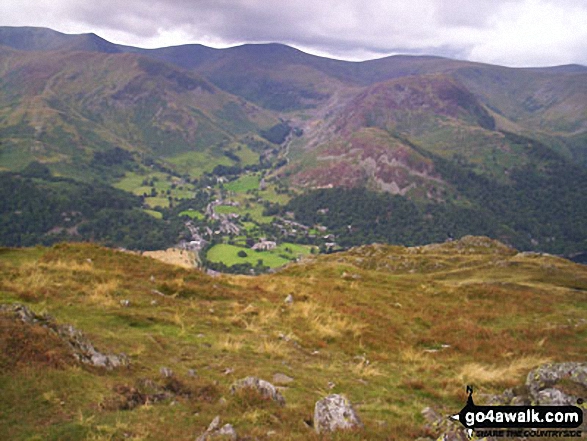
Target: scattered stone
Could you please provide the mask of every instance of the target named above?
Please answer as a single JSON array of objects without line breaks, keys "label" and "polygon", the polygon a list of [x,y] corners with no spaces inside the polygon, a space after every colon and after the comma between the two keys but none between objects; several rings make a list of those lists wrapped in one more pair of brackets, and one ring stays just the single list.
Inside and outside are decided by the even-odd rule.
[{"label": "scattered stone", "polygon": [[[458,422],[456,422],[447,417],[444,417],[440,415],[431,408],[429,407],[423,409],[422,414],[426,422],[426,426],[428,430],[436,435],[438,440],[449,441],[469,441],[469,438],[464,427]],[[489,441],[488,437],[483,439]]]},{"label": "scattered stone", "polygon": [[314,417],[314,428],[317,433],[333,432],[339,430],[344,430],[362,428],[363,424],[354,410],[349,400],[344,396],[337,394],[332,394],[318,401],[315,406]]},{"label": "scattered stone", "polygon": [[[132,387],[125,385],[117,385],[114,389],[116,396],[106,399],[100,406],[105,409],[110,410],[131,410],[143,405],[157,403],[172,397],[172,395],[158,386],[148,387],[144,384],[138,388]],[[150,388],[151,392],[140,391],[140,389]]]},{"label": "scattered stone", "polygon": [[329,389],[332,389],[337,385],[333,382],[329,381],[327,384],[327,385]]},{"label": "scattered stone", "polygon": [[561,395],[552,391],[558,384],[564,381],[575,384],[575,386],[581,389],[587,390],[587,363],[566,362],[568,363],[549,363],[541,366],[531,371],[527,376],[526,383],[531,400],[540,405],[557,404],[549,400],[557,401],[564,400],[575,400],[574,405],[576,402],[576,398],[568,396],[565,398]]},{"label": "scattered stone", "polygon": [[294,381],[294,379],[285,374],[281,373],[277,373],[273,375],[273,382],[277,384],[282,384],[280,385],[288,384]]},{"label": "scattered stone", "polygon": [[[286,342],[288,342],[292,341],[292,337],[289,335],[284,334],[280,332],[278,335],[278,339],[282,340]],[[294,346],[297,342],[293,341]]]},{"label": "scattered stone", "polygon": [[153,300],[150,302],[151,306],[155,306],[159,303],[155,300]]},{"label": "scattered stone", "polygon": [[224,375],[229,375],[233,373],[234,371],[234,369],[232,368],[226,368],[223,372]]},{"label": "scattered stone", "polygon": [[231,424],[226,424],[220,428],[220,417],[216,416],[210,424],[206,431],[195,440],[198,441],[206,441],[211,440],[217,438],[221,438],[236,441],[238,438],[237,434],[234,428]]},{"label": "scattered stone", "polygon": [[552,388],[548,388],[542,390],[538,392],[537,397],[537,401],[539,404],[558,405],[576,405],[578,397],[574,397],[566,394],[558,389]]},{"label": "scattered stone", "polygon": [[173,372],[170,368],[165,367],[161,367],[159,373],[165,378],[170,378],[172,377],[174,373]]},{"label": "scattered stone", "polygon": [[129,307],[131,303],[130,302],[128,299],[124,299],[120,301],[121,306],[125,307]]},{"label": "scattered stone", "polygon": [[[587,396],[587,363],[567,362],[565,363],[550,363],[542,365],[528,373],[525,385],[512,389],[508,389],[498,395],[480,395],[478,404],[495,405],[577,405],[578,399]],[[462,425],[451,420],[446,416],[442,417],[429,408],[425,408],[422,412],[427,422],[427,429],[439,439],[450,441],[464,441],[469,439]],[[584,408],[584,424],[578,428],[587,431],[587,412]],[[488,441],[494,441],[498,438],[483,438]]]},{"label": "scattered stone", "polygon": [[167,295],[156,289],[152,289],[151,292],[153,294],[163,297],[171,297]]},{"label": "scattered stone", "polygon": [[10,305],[0,305],[0,313],[13,315],[15,319],[21,320],[24,323],[33,326],[41,326],[53,332],[69,346],[75,359],[80,362],[91,366],[109,369],[112,369],[128,365],[129,361],[126,355],[122,354],[105,354],[98,351],[88,339],[84,336],[82,332],[70,325],[60,325],[56,324],[53,318],[47,315],[38,315],[25,306],[20,304],[12,304]]},{"label": "scattered stone", "polygon": [[289,305],[293,304],[294,300],[292,294],[288,294],[284,301],[285,303]]},{"label": "scattered stone", "polygon": [[286,403],[284,398],[277,390],[274,385],[264,380],[260,379],[256,377],[248,377],[239,380],[232,385],[230,390],[232,394],[236,393],[239,390],[246,388],[257,390],[262,396],[270,399],[276,402],[281,406],[285,406]]},{"label": "scattered stone", "polygon": [[191,377],[197,377],[197,373],[195,369],[190,369],[187,371],[187,375]]}]

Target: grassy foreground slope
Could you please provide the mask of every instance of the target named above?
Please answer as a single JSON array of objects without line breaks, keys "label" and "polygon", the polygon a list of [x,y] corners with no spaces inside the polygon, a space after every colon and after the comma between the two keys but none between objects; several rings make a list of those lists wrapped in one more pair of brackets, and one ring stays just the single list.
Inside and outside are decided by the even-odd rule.
[{"label": "grassy foreground slope", "polygon": [[[464,384],[475,384],[480,396],[522,383],[529,370],[546,361],[582,361],[587,347],[585,313],[587,294],[587,268],[553,256],[519,253],[487,238],[467,237],[451,243],[410,248],[377,245],[358,247],[344,253],[317,256],[273,274],[256,277],[233,276],[209,277],[198,271],[169,266],[145,257],[82,244],[57,245],[51,248],[7,249],[0,250],[0,303],[24,303],[37,313],[49,313],[59,323],[69,323],[81,330],[103,352],[128,354],[131,367],[106,372],[76,364],[58,344],[40,330],[14,322],[0,314],[0,439],[96,439],[195,439],[217,414],[244,439],[316,440],[321,439],[303,420],[311,420],[315,401],[331,393],[344,393],[354,404],[366,428],[357,432],[336,434],[332,439],[345,440],[415,439],[426,435],[420,411],[428,405],[445,414],[459,410],[465,402]],[[232,396],[228,390],[234,381],[252,374],[270,381],[277,372],[294,378],[282,391],[287,403],[283,408],[250,394]],[[161,401],[133,406],[130,401],[150,392],[163,390],[169,395]],[[164,366],[174,371],[173,379],[165,379],[159,371]],[[293,294],[293,305],[284,304],[286,295]]]}]

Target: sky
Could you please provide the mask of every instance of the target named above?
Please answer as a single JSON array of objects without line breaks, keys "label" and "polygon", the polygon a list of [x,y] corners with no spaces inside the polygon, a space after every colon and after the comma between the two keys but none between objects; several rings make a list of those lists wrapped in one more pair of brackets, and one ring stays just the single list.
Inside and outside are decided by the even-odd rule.
[{"label": "sky", "polygon": [[574,63],[587,65],[587,0],[293,0],[8,0],[1,0],[0,5],[0,26],[41,26],[67,33],[93,32],[114,43],[150,48],[192,43],[199,43],[214,47],[224,47],[247,43],[281,42],[313,54],[354,61],[377,58],[394,54],[436,55],[515,67],[536,66],[549,66]]}]

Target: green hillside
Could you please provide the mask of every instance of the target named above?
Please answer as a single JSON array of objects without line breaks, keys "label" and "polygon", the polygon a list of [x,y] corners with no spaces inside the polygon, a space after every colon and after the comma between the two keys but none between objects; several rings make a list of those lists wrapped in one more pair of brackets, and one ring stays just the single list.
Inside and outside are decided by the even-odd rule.
[{"label": "green hillside", "polygon": [[[170,225],[181,220],[193,228],[182,244],[253,244],[262,239],[313,246],[322,250],[378,241],[412,245],[476,234],[488,235],[522,249],[569,255],[586,251],[584,191],[587,159],[587,67],[569,66],[534,69],[516,69],[435,57],[396,56],[355,63],[314,56],[281,44],[244,45],[220,50],[193,45],[148,50],[114,45],[93,34],[67,35],[46,29],[1,27],[0,36],[0,172],[20,172],[37,163],[47,167],[54,177],[64,177],[86,185],[111,185],[141,198],[134,211]],[[381,193],[365,200],[381,205],[354,212],[344,200],[352,190]],[[45,243],[55,223],[20,242],[0,236],[4,245]],[[102,237],[93,230],[83,237],[126,248],[129,242]],[[332,189],[326,206],[318,206],[315,190]],[[318,220],[315,211],[340,206],[336,216]],[[177,244],[175,229],[156,242],[166,247]],[[206,208],[212,202],[219,201],[217,214]],[[105,220],[99,229],[118,229]],[[404,218],[392,213],[400,205]],[[367,213],[381,214],[369,220]]]},{"label": "green hillside", "polygon": [[[552,256],[519,253],[489,239],[469,237],[452,243],[413,248],[377,245],[355,248],[347,252],[312,258],[275,274],[257,277],[227,276],[211,278],[198,271],[169,266],[144,257],[86,245],[58,245],[51,248],[5,249],[0,250],[0,304],[24,304],[37,314],[47,313],[53,318],[33,324],[21,322],[4,307],[0,315],[0,388],[0,438],[13,440],[116,439],[196,439],[216,416],[233,425],[240,439],[320,440],[311,426],[315,401],[331,393],[344,393],[354,405],[365,427],[349,433],[341,432],[331,438],[341,440],[410,440],[434,434],[425,429],[421,411],[428,405],[445,416],[459,410],[466,399],[464,384],[474,384],[478,396],[501,393],[505,388],[522,384],[528,371],[548,361],[581,361],[585,352],[584,304],[587,299],[587,270],[582,266]],[[108,370],[77,362],[67,345],[47,326],[74,325],[104,354],[126,354],[131,365]],[[236,380],[253,375],[272,382],[278,373],[293,379],[280,390],[286,401],[284,408],[253,393],[230,394],[230,387]],[[291,304],[283,302],[288,293],[294,298]]]},{"label": "green hillside", "polygon": [[190,152],[222,158],[222,151],[248,133],[254,134],[278,123],[277,118],[258,108],[223,92],[202,78],[162,63],[130,54],[107,54],[92,52],[23,52],[1,48],[0,72],[3,92],[0,96],[0,165],[11,170],[19,170],[35,159],[48,165],[54,172],[79,179],[104,178],[104,170],[96,169],[92,161],[96,153],[118,148],[131,152],[139,162],[147,164],[154,159],[165,158],[172,162],[174,157]]}]

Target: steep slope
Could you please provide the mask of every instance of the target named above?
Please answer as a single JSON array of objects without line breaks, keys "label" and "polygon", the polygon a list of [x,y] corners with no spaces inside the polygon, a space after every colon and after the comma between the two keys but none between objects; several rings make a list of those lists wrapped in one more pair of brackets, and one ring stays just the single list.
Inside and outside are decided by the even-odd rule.
[{"label": "steep slope", "polygon": [[[409,140],[423,146],[428,152],[447,157],[459,154],[468,160],[485,164],[485,155],[503,145],[503,135],[495,131],[495,122],[489,111],[459,82],[446,75],[432,75],[401,78],[376,84],[361,91],[324,124],[316,129],[310,127],[306,132],[307,144],[303,155],[299,154],[299,162],[293,161],[290,167],[294,172],[292,182],[304,186],[355,185],[366,184],[372,188],[403,195],[416,187],[420,187],[420,196],[437,197],[442,183],[439,174],[435,173],[433,161],[415,149]],[[344,180],[340,183],[340,173],[336,171],[345,166]],[[311,156],[315,157],[313,164],[307,158]]]},{"label": "steep slope", "polygon": [[[317,57],[281,44],[245,45],[221,50],[193,44],[152,50],[111,45],[92,35],[72,36],[34,28],[1,28],[0,43],[21,49],[0,48],[0,170],[23,170],[33,159],[49,165],[53,173],[89,180],[98,179],[135,193],[161,216],[166,207],[193,197],[194,181],[174,194],[175,188],[195,179],[202,188],[209,187],[213,197],[226,197],[226,188],[220,181],[250,179],[251,186],[232,202],[249,206],[238,213],[271,219],[263,211],[287,215],[286,204],[295,194],[322,187],[343,187],[325,197],[336,205],[348,195],[344,189],[356,188],[396,194],[405,206],[413,207],[410,227],[426,225],[426,232],[404,232],[388,220],[391,204],[383,209],[384,220],[358,219],[365,235],[344,236],[351,222],[338,218],[330,223],[346,245],[355,245],[359,239],[394,240],[400,237],[413,244],[471,233],[491,235],[519,247],[559,253],[583,252],[587,233],[584,226],[584,195],[576,189],[587,185],[587,73],[582,66],[518,69],[432,57],[396,56],[356,63]],[[280,188],[269,200],[252,199],[257,186]],[[323,193],[299,199],[317,209]],[[260,176],[240,176],[255,170]]]},{"label": "steep slope", "polygon": [[[21,52],[3,48],[1,54],[0,135],[3,139],[1,154],[3,167],[20,168],[33,159],[38,159],[63,172],[76,168],[79,175],[89,172],[87,165],[95,152],[115,147],[158,157],[170,157],[187,152],[208,150],[220,143],[228,144],[241,135],[274,125],[278,120],[267,112],[220,90],[201,77],[150,59],[130,54],[109,54],[69,51],[47,52]],[[215,154],[222,156],[220,149],[216,148]]]},{"label": "steep slope", "polygon": [[[344,394],[355,406],[365,428],[331,436],[339,440],[412,440],[430,435],[419,412],[429,406],[447,416],[461,409],[466,399],[465,384],[475,385],[477,405],[508,388],[523,384],[528,372],[548,361],[582,361],[586,349],[584,304],[587,299],[587,268],[552,256],[521,253],[485,238],[467,237],[460,241],[424,247],[409,248],[375,245],[311,259],[275,274],[258,277],[209,277],[201,272],[174,267],[144,257],[86,245],[60,245],[52,248],[0,249],[0,304],[12,305],[0,308],[0,438],[14,440],[41,439],[194,439],[204,432],[216,415],[233,426],[241,439],[322,440],[312,429],[314,402],[332,393]],[[68,342],[51,330],[69,328],[69,335],[82,336],[101,354],[126,354],[130,365],[109,370],[75,360]],[[279,385],[286,404],[282,406],[253,392],[231,393],[231,384],[246,376],[256,376]],[[24,304],[36,317],[21,308],[15,313],[14,303]],[[283,303],[287,294],[292,294],[293,303]],[[582,397],[584,388],[572,391]]]}]

